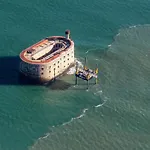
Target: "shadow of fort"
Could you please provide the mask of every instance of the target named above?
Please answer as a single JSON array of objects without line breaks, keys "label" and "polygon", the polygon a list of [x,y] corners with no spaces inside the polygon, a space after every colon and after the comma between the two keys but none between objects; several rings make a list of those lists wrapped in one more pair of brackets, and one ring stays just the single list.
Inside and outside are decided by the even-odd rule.
[{"label": "shadow of fort", "polygon": [[0,57],[0,85],[20,85],[19,78],[19,61],[20,61],[19,57],[15,56],[2,56],[4,57]]},{"label": "shadow of fort", "polygon": [[4,57],[0,57],[0,85],[12,85],[29,86],[35,85],[38,86],[44,86],[53,90],[63,90],[67,89],[72,85],[68,83],[61,80],[55,80],[55,82],[50,82],[44,85],[45,84],[40,84],[36,82],[21,75],[20,76],[19,70],[19,66],[20,60],[19,56],[2,56]]}]

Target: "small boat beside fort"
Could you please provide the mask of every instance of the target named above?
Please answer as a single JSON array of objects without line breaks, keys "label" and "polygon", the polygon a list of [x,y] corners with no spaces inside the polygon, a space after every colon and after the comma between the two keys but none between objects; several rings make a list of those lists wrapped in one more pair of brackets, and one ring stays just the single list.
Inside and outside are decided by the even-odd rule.
[{"label": "small boat beside fort", "polygon": [[54,36],[48,37],[29,47],[24,50],[20,53],[20,60],[21,58],[20,67],[20,73],[32,79],[35,79],[41,82],[48,82],[54,79],[58,76],[62,74],[72,66],[73,66],[75,61],[74,56],[74,42],[70,39],[69,34],[70,36],[70,31],[68,30],[65,31],[65,36]]}]

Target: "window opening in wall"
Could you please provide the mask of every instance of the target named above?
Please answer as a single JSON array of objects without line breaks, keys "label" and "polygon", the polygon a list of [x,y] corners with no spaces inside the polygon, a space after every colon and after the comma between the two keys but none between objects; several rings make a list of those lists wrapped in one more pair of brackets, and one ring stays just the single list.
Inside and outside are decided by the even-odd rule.
[{"label": "window opening in wall", "polygon": [[43,75],[43,72],[40,74]]},{"label": "window opening in wall", "polygon": [[68,59],[69,61],[69,58]]},{"label": "window opening in wall", "polygon": [[51,71],[48,72],[51,73]]},{"label": "window opening in wall", "polygon": [[59,64],[59,61],[58,62]]},{"label": "window opening in wall", "polygon": [[44,68],[41,68],[41,70],[44,70]]},{"label": "window opening in wall", "polygon": [[59,66],[58,67],[59,69]]},{"label": "window opening in wall", "polygon": [[68,64],[69,66],[69,63]]},{"label": "window opening in wall", "polygon": [[54,67],[56,65],[54,62]]},{"label": "window opening in wall", "polygon": [[65,69],[65,66],[64,67]]},{"label": "window opening in wall", "polygon": [[67,54],[68,56],[70,55],[68,54]]},{"label": "window opening in wall", "polygon": [[51,67],[52,66],[49,66],[49,70]]},{"label": "window opening in wall", "polygon": [[64,57],[65,59],[65,56]]},{"label": "window opening in wall", "polygon": [[65,64],[65,61],[64,62]]}]

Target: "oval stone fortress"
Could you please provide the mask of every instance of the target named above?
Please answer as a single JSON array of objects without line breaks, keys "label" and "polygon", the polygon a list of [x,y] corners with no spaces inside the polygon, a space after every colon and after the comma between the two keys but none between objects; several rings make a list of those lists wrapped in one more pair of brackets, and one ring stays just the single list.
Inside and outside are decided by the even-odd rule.
[{"label": "oval stone fortress", "polygon": [[66,30],[65,33],[66,36],[56,36],[48,37],[29,47],[21,52],[20,55],[21,62],[20,63],[20,72],[24,75],[30,78],[35,79],[36,79],[43,82],[47,82],[51,80],[64,73],[67,69],[73,65],[74,65],[74,42],[69,38],[70,32],[69,30]]}]

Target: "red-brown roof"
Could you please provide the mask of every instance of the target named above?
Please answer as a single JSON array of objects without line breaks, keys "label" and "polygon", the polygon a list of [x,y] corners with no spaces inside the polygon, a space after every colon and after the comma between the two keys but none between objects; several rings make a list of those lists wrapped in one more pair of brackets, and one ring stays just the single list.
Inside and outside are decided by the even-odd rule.
[{"label": "red-brown roof", "polygon": [[[61,55],[59,54],[63,54],[61,53],[70,49],[68,48],[72,48],[70,47],[74,46],[74,42],[69,39],[64,38],[66,37],[58,36],[54,36],[52,37],[46,38],[42,40],[37,43],[36,43],[33,45],[24,50],[20,53],[20,57],[22,61],[32,64],[42,64],[47,63],[55,59]],[[48,59],[43,61],[41,60],[42,61],[36,60],[38,61],[34,60],[30,60],[25,57],[25,53],[29,50],[31,50],[39,46],[39,45],[43,45],[42,44],[47,42],[49,40],[55,39],[59,39],[59,38],[70,43],[70,46],[64,50],[60,52],[60,53],[55,55],[52,57]]]}]

